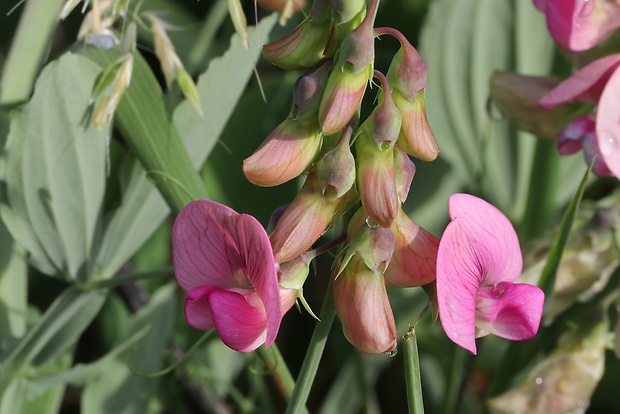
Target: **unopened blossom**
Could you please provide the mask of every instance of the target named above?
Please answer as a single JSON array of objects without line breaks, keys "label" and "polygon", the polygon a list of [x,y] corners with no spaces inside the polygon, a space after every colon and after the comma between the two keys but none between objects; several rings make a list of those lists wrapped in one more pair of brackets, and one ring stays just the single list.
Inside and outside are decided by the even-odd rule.
[{"label": "unopened blossom", "polygon": [[367,215],[362,206],[351,219],[347,231],[348,248],[334,267],[336,274],[333,284],[334,301],[337,314],[342,324],[345,337],[360,351],[369,354],[376,354],[392,351],[396,346],[395,322],[386,289],[383,273],[389,264],[394,246],[394,238],[390,230],[379,226],[369,226],[366,219]]},{"label": "unopened blossom", "polygon": [[534,5],[545,14],[548,30],[555,41],[564,48],[575,51],[583,51],[593,47],[603,40],[613,31],[620,27],[620,4],[615,0],[534,0]]},{"label": "unopened blossom", "polygon": [[386,76],[391,86],[393,100],[402,116],[402,124],[398,138],[397,145],[409,154],[423,161],[432,161],[438,156],[439,150],[436,144],[428,122],[425,106],[425,91],[427,76],[427,66],[424,60],[406,38],[399,32],[390,28],[377,29],[377,32],[394,35],[401,42],[401,47],[392,60]]},{"label": "unopened blossom", "polygon": [[223,342],[236,351],[250,352],[264,343],[267,347],[272,344],[278,332],[283,314],[293,305],[294,297],[286,289],[280,290],[277,273],[278,269],[267,234],[258,221],[252,216],[238,213],[226,206],[210,200],[197,200],[187,205],[176,218],[172,232],[173,262],[177,282],[187,293],[185,301],[185,318],[192,327],[204,330],[215,328]]},{"label": "unopened blossom", "polygon": [[327,152],[317,163],[317,171],[321,188],[324,192],[332,192],[336,198],[340,197],[347,193],[355,184],[356,175],[355,170],[355,159],[350,148],[350,139],[353,132],[353,125],[349,124],[343,131],[336,146]]},{"label": "unopened blossom", "polygon": [[491,75],[490,86],[490,97],[492,101],[506,118],[519,128],[542,138],[557,138],[574,111],[578,109],[575,104],[566,104],[560,105],[549,111],[540,111],[539,100],[548,93],[560,83],[560,79],[555,77],[527,76],[509,72],[496,71]]},{"label": "unopened blossom", "polygon": [[613,175],[601,153],[596,135],[596,123],[593,115],[591,114],[572,121],[567,125],[558,138],[558,149],[561,155],[565,155],[573,153],[582,148],[586,164],[592,164],[592,172],[598,176],[603,177]]},{"label": "unopened blossom", "polygon": [[620,54],[613,54],[592,62],[559,84],[539,101],[540,106],[546,109],[553,109],[558,106],[570,102],[583,102],[597,104],[595,126],[595,142],[587,142],[590,153],[600,152],[600,157],[610,170],[613,175],[620,179],[620,92],[620,72],[618,68],[620,64]]},{"label": "unopened blossom", "polygon": [[437,274],[436,283],[439,314],[442,326],[448,337],[458,345],[476,354],[475,338],[489,334],[493,334],[511,340],[525,340],[534,336],[539,328],[544,302],[544,293],[538,287],[528,284],[514,283],[522,271],[522,258],[517,235],[508,219],[497,209],[482,199],[466,194],[455,194],[449,198],[448,207],[451,219],[440,241],[437,256]]},{"label": "unopened blossom", "polygon": [[276,260],[281,263],[294,259],[310,248],[328,228],[331,224],[345,209],[354,196],[355,190],[351,190],[341,197],[336,197],[331,193],[323,191],[315,168],[309,173],[303,186],[292,202],[281,215],[270,238]]}]

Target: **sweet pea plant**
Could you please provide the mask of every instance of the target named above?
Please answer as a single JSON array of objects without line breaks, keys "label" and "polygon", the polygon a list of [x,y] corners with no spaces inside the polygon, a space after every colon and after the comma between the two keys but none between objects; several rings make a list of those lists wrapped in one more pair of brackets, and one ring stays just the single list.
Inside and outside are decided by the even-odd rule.
[{"label": "sweet pea plant", "polygon": [[614,394],[620,375],[620,234],[618,223],[620,211],[620,4],[615,0],[495,0],[403,0],[227,1],[27,0],[7,12],[0,45],[0,183],[0,413],[111,412],[453,412],[534,413],[612,412],[620,409]]}]

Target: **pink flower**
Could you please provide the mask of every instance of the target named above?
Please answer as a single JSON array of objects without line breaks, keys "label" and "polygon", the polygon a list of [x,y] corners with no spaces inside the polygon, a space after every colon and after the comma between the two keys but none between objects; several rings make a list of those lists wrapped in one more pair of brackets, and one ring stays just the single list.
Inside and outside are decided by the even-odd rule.
[{"label": "pink flower", "polygon": [[449,338],[458,345],[476,354],[475,338],[491,333],[510,340],[524,340],[533,337],[538,331],[544,303],[544,292],[534,285],[513,283],[522,271],[522,258],[516,233],[508,219],[497,209],[483,200],[467,194],[455,194],[449,198],[448,207],[452,221],[448,225],[440,241],[437,258],[437,274],[436,279],[439,314],[442,325]]},{"label": "pink flower", "polygon": [[[188,293],[185,302],[185,314],[187,322],[193,327],[204,330],[215,328],[223,342],[231,348],[243,352],[252,351],[264,343],[267,347],[275,340],[283,314],[289,308],[283,309],[277,275],[278,265],[274,257],[267,233],[254,217],[236,212],[228,207],[213,201],[197,200],[187,205],[176,218],[172,231],[173,261],[177,282]],[[292,304],[287,299],[285,307]]]},{"label": "pink flower", "polygon": [[609,34],[620,26],[620,5],[614,0],[534,0],[534,5],[546,15],[547,25],[550,33],[556,42],[563,47],[575,51],[581,51],[589,49],[595,46]]},{"label": "pink flower", "polygon": [[539,101],[540,106],[546,109],[552,109],[561,104],[572,102],[598,103],[595,125],[595,134],[590,134],[588,140],[584,141],[587,159],[589,154],[600,153],[601,162],[608,167],[611,173],[620,179],[620,92],[620,72],[618,68],[620,64],[620,54],[613,54],[597,60],[589,64],[559,84]]}]

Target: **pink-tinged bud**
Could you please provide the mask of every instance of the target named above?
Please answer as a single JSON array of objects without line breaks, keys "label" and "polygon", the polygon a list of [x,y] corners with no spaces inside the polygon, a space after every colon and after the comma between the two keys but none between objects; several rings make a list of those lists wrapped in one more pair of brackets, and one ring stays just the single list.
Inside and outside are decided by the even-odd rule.
[{"label": "pink-tinged bud", "polygon": [[394,252],[390,264],[385,273],[386,284],[398,287],[412,287],[425,285],[435,280],[437,252],[440,240],[416,224],[400,209],[395,222],[390,229],[394,236]]},{"label": "pink-tinged bud", "polygon": [[300,70],[312,68],[316,65],[325,57],[324,52],[330,33],[330,20],[319,21],[310,17],[301,22],[291,33],[278,40],[263,46],[263,56],[269,62],[285,70]]},{"label": "pink-tinged bud", "polygon": [[324,135],[331,135],[343,129],[356,113],[360,105],[366,89],[367,84],[372,74],[372,63],[366,69],[359,72],[355,72],[348,66],[341,69],[337,64],[329,76],[325,90],[321,100],[319,111],[319,123]]},{"label": "pink-tinged bud", "polygon": [[324,194],[331,192],[333,197],[338,198],[342,196],[350,190],[355,183],[355,160],[350,149],[350,139],[354,128],[349,124],[343,131],[336,147],[330,150],[316,163],[320,186]]},{"label": "pink-tinged bud", "polygon": [[[281,264],[278,272],[279,284],[282,293],[282,289],[293,291],[292,299],[287,295],[287,306],[290,302],[290,309],[298,298],[306,310],[316,319],[318,319],[309,306],[303,295],[303,286],[309,273],[310,268],[310,264],[316,255],[314,251],[309,251],[290,261]],[[283,297],[281,293],[281,299]]]},{"label": "pink-tinged bud", "polygon": [[286,182],[298,176],[310,166],[322,143],[322,136],[314,119],[309,119],[298,121],[289,117],[278,126],[267,138],[252,156],[243,161],[243,172],[247,179],[255,185],[264,186],[275,186]]},{"label": "pink-tinged bud", "polygon": [[[343,271],[333,282],[333,293],[336,312],[342,324],[345,338],[361,352],[368,354],[376,354],[389,352],[395,349],[397,345],[395,323],[382,274],[369,269],[361,258],[354,256],[345,267]],[[340,269],[342,259],[336,264],[335,269]]]},{"label": "pink-tinged bud", "polygon": [[383,227],[390,227],[396,217],[399,206],[398,195],[395,180],[393,148],[388,147],[384,151],[378,147],[375,140],[370,135],[366,129],[362,127],[355,140],[356,158],[357,185],[361,200],[370,218]]},{"label": "pink-tinged bud", "polygon": [[408,196],[411,184],[415,174],[416,168],[414,163],[404,151],[397,146],[395,146],[394,156],[395,180],[397,190],[398,198],[401,203],[404,203]]},{"label": "pink-tinged bud", "polygon": [[425,107],[425,98],[424,91],[419,92],[414,100],[410,101],[400,94],[399,90],[394,90],[393,97],[396,106],[402,115],[402,124],[399,136],[396,144],[407,153],[423,161],[432,161],[437,158],[439,151],[428,122]]},{"label": "pink-tinged bud", "polygon": [[339,272],[342,272],[353,256],[358,255],[370,270],[383,274],[389,265],[394,251],[394,236],[391,230],[383,227],[369,225],[368,214],[362,206],[354,215],[351,219],[347,229],[347,241],[349,245]]},{"label": "pink-tinged bud", "polygon": [[275,228],[275,227],[282,216],[283,214],[289,206],[291,204],[287,204],[278,207],[272,212],[267,228],[267,233],[270,234]]},{"label": "pink-tinged bud", "polygon": [[319,108],[320,103],[326,84],[332,61],[328,59],[321,64],[310,70],[296,81],[293,97],[293,103],[290,116],[297,120],[302,120],[311,117],[316,118],[316,114]]},{"label": "pink-tinged bud", "polygon": [[601,149],[595,131],[587,134],[583,137],[582,143],[585,161],[589,165],[594,160],[592,167],[592,172],[600,177],[608,177],[614,175],[605,160],[601,153]]},{"label": "pink-tinged bud", "polygon": [[379,78],[383,88],[378,98],[378,104],[371,114],[363,124],[362,127],[367,129],[377,144],[382,150],[393,147],[398,138],[402,122],[402,117],[393,100],[389,84],[385,76],[380,71],[374,71],[375,77]]},{"label": "pink-tinged bud", "polygon": [[346,66],[350,67],[354,73],[365,71],[368,66],[372,66],[375,57],[374,50],[374,34],[373,27],[377,3],[370,6],[374,6],[374,10],[369,10],[361,24],[349,33],[342,42],[340,49],[336,66],[342,69]]},{"label": "pink-tinged bud", "polygon": [[426,85],[428,71],[426,63],[417,51],[401,33],[393,29],[390,28],[377,30],[384,30],[388,33],[393,35],[401,42],[401,47],[394,57],[386,75],[393,89],[399,91],[404,97],[410,101],[414,101],[417,95],[425,89]]},{"label": "pink-tinged bud", "polygon": [[560,80],[553,77],[522,76],[514,73],[495,71],[492,76],[490,82],[490,96],[493,102],[509,120],[519,128],[542,138],[556,138],[560,133],[570,118],[571,114],[575,110],[575,106],[570,104],[558,105],[552,110],[540,111],[539,101],[559,84]]},{"label": "pink-tinged bud", "polygon": [[283,263],[293,259],[300,255],[310,248],[327,229],[331,224],[344,210],[354,195],[353,189],[343,196],[336,199],[323,194],[316,172],[311,171],[299,193],[283,214],[270,237],[276,261]]},{"label": "pink-tinged bud", "polygon": [[335,1],[333,7],[333,18],[332,30],[324,53],[327,56],[334,56],[341,46],[343,41],[349,33],[358,27],[364,19],[366,15],[365,1],[351,1],[345,0],[343,1]]}]

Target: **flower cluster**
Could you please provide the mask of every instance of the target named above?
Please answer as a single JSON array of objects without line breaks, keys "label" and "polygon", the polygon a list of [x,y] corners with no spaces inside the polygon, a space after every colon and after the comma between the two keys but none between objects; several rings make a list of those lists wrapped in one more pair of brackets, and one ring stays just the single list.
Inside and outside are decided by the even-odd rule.
[{"label": "flower cluster", "polygon": [[[283,315],[298,298],[307,309],[302,290],[309,271],[309,263],[322,251],[344,242],[333,268],[333,298],[346,338],[360,351],[370,354],[390,352],[397,347],[396,324],[385,286],[414,287],[432,284],[437,277],[438,312],[450,340],[475,353],[474,337],[482,333],[493,333],[509,339],[527,339],[536,333],[542,310],[543,293],[532,285],[513,284],[521,269],[521,254],[514,231],[506,218],[492,206],[472,196],[458,195],[450,200],[450,212],[453,219],[441,241],[411,220],[401,207],[408,196],[416,168],[410,156],[432,162],[439,153],[427,121],[424,100],[427,66],[414,47],[394,28],[373,28],[378,1],[372,0],[367,8],[363,0],[316,0],[308,17],[287,36],[263,47],[265,59],[286,70],[305,70],[295,85],[290,113],[242,165],[246,179],[259,186],[276,186],[303,175],[306,181],[290,204],[273,214],[270,235],[254,219],[215,202],[202,200],[189,204],[176,219],[172,235],[175,272],[180,286],[188,292],[184,309],[189,324],[200,329],[216,328],[224,343],[238,351],[250,351],[264,343],[268,347],[276,336]],[[380,35],[392,35],[401,45],[386,74],[374,70],[374,39]],[[364,121],[359,120],[360,107],[368,85],[376,77],[381,86],[374,109]],[[313,249],[314,245],[339,219],[347,232],[334,241]]]},{"label": "flower cluster", "polygon": [[553,78],[544,78],[504,73],[496,73],[491,81],[493,98],[507,115],[519,127],[542,137],[558,138],[558,147],[560,154],[567,155],[583,150],[586,162],[593,165],[593,172],[599,176],[614,176],[620,179],[620,95],[617,91],[620,86],[620,54],[602,55],[614,40],[610,37],[620,26],[620,4],[614,0],[534,0],[534,5],[545,14],[549,32],[558,45],[583,66],[568,78],[561,81]]}]

